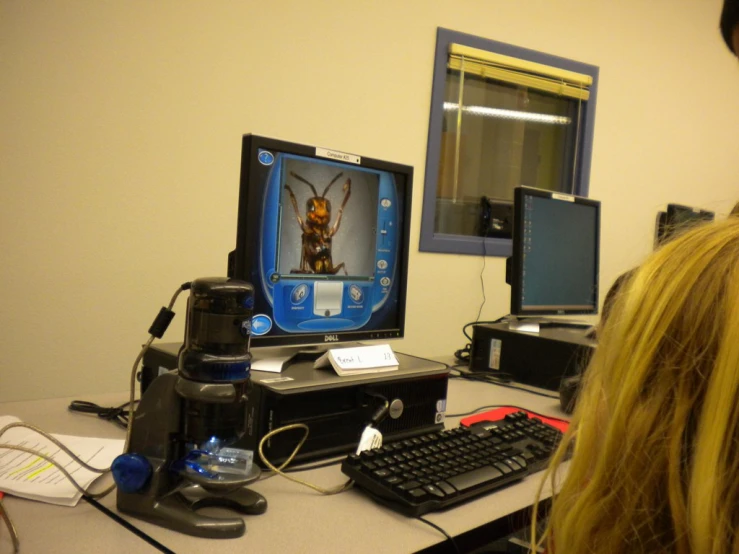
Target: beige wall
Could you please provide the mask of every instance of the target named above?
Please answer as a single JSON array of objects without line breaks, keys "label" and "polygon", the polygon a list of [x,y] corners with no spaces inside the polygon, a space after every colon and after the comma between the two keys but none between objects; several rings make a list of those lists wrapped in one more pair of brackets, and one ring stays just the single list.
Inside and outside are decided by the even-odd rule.
[{"label": "beige wall", "polygon": [[[594,64],[601,68],[590,195],[603,201],[602,286],[650,251],[656,209],[670,201],[726,212],[739,197],[736,137],[739,121],[739,66],[722,45],[717,28],[720,0],[465,0],[123,1],[3,0],[0,5],[0,401],[125,390],[133,360],[159,307],[168,302],[177,284],[195,277],[224,274],[226,254],[234,246],[241,134],[251,132],[411,164],[416,168],[406,339],[393,345],[397,350],[428,356],[448,354],[465,343],[460,327],[476,317],[482,298],[479,276],[482,258],[418,253],[418,244],[435,32],[441,26]],[[509,295],[501,259],[489,259],[483,272],[487,301],[481,317],[488,319],[507,314]],[[179,341],[183,330],[184,299],[179,300],[176,320],[165,339]]]}]

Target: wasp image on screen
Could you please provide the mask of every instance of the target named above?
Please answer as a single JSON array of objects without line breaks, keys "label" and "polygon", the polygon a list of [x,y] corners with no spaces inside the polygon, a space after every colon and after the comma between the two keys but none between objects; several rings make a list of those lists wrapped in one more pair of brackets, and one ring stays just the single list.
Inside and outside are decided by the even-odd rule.
[{"label": "wasp image on screen", "polygon": [[277,271],[282,277],[303,275],[327,278],[345,279],[349,276],[362,279],[373,279],[375,274],[379,180],[378,174],[340,166],[330,163],[283,156],[281,176],[282,185],[279,229]]},{"label": "wasp image on screen", "polygon": [[348,276],[344,262],[333,265],[331,245],[333,237],[339,230],[343,213],[351,194],[351,179],[347,177],[342,188],[344,196],[333,225],[330,225],[332,214],[331,201],[325,196],[331,188],[344,174],[340,170],[325,188],[323,193],[319,196],[314,185],[309,181],[297,173],[291,171],[289,175],[298,182],[305,184],[311,189],[314,195],[306,200],[305,220],[301,215],[295,195],[289,184],[285,183],[285,189],[289,195],[297,221],[302,231],[302,243],[300,269],[292,269],[290,273],[314,273],[335,275],[340,269]]}]

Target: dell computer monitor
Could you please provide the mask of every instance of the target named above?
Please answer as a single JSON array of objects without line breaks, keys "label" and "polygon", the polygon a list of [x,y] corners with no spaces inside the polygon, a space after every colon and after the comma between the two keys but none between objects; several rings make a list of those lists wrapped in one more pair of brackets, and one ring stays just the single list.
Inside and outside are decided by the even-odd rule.
[{"label": "dell computer monitor", "polygon": [[236,249],[229,260],[229,275],[251,282],[256,290],[252,325],[252,346],[310,345],[361,340],[381,340],[403,337],[404,329],[409,243],[409,231],[413,168],[407,166],[314,146],[304,145],[247,134],[243,137]]},{"label": "dell computer monitor", "polygon": [[599,249],[600,227],[600,202],[586,198],[526,187],[516,187],[514,195],[514,217],[513,250],[509,265],[508,281],[511,285],[511,314],[517,316],[540,315],[595,314],[598,308]]},{"label": "dell computer monitor", "polygon": [[700,223],[712,221],[715,219],[715,213],[711,211],[701,209],[677,204],[668,204],[666,211],[658,212],[656,235],[655,240],[657,247],[670,239]]}]

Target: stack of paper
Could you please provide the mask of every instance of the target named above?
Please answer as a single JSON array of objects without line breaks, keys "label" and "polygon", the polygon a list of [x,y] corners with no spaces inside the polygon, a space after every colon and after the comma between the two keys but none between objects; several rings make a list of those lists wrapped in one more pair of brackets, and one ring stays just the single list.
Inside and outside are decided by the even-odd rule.
[{"label": "stack of paper", "polygon": [[[16,496],[64,506],[75,506],[82,495],[56,466],[37,456],[24,452],[0,447],[0,491]],[[45,437],[27,428],[15,427],[5,432],[0,438],[0,444],[9,444],[21,446],[41,452],[62,464],[65,469],[84,489],[102,474],[90,471],[82,467],[56,445]],[[124,441],[120,440],[79,437],[53,434],[52,436],[66,446],[79,457],[91,466],[98,468],[108,468],[116,457],[122,453]],[[19,419],[11,416],[0,416],[0,429],[11,423],[19,422]]]}]

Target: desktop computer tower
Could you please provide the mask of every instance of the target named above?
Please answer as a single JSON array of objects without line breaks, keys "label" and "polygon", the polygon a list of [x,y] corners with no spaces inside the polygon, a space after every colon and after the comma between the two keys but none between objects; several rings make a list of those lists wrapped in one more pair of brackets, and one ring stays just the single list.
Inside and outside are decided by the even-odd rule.
[{"label": "desktop computer tower", "polygon": [[[298,362],[277,373],[251,371],[252,386],[247,398],[246,433],[234,446],[253,451],[257,463],[262,464],[257,452],[260,440],[270,431],[294,423],[305,423],[311,431],[293,463],[351,453],[356,449],[361,433],[374,412],[387,398],[391,411],[378,427],[386,440],[395,440],[442,429],[446,410],[448,367],[444,364],[396,353],[399,363],[399,369],[394,371],[339,377],[332,368],[314,369],[311,362]],[[143,359],[140,380],[142,395],[158,375],[176,369],[180,343],[162,343],[149,348]],[[264,443],[264,453],[271,463],[278,465],[287,459],[304,434],[304,430],[296,429],[276,434]],[[272,357],[267,353],[253,348],[254,357]]]},{"label": "desktop computer tower", "polygon": [[473,327],[472,343],[470,355],[470,372],[484,372],[520,383],[558,392],[562,377],[577,374],[585,368],[596,345],[596,341],[588,336],[586,328],[568,327],[543,326],[538,333],[525,332],[509,328],[508,323],[478,324]]}]

